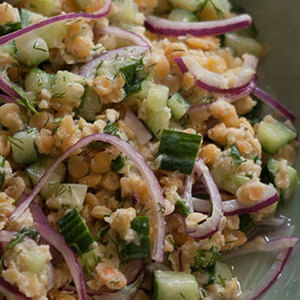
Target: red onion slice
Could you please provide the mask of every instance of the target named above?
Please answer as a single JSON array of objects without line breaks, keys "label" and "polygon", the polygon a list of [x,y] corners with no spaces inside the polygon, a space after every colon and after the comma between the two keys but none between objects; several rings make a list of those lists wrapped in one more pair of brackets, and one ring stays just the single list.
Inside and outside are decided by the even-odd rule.
[{"label": "red onion slice", "polygon": [[87,300],[85,286],[84,282],[82,269],[75,254],[60,235],[60,234],[53,229],[50,225],[47,219],[42,210],[36,202],[32,201],[30,206],[30,210],[32,214],[34,221],[36,230],[38,231],[41,237],[54,247],[62,254],[69,269],[75,285],[80,300]]},{"label": "red onion slice", "polygon": [[115,26],[108,26],[97,31],[97,33],[108,34],[116,36],[120,38],[132,41],[135,44],[139,46],[142,46],[147,47],[150,49],[151,47],[149,43],[141,36],[133,32],[125,30]]},{"label": "red onion slice", "polygon": [[[236,199],[231,200],[222,202],[225,216],[232,216],[236,215],[247,214],[256,212],[261,209],[271,205],[275,203],[279,200],[279,195],[275,188],[270,185],[265,185],[265,189],[264,196],[260,201],[245,203],[241,202]],[[209,214],[211,210],[211,205],[209,201],[196,198],[192,198],[193,205],[195,212],[200,212],[204,214]]]},{"label": "red onion slice", "polygon": [[245,89],[249,89],[250,82],[255,79],[255,75],[258,62],[258,59],[251,55],[243,54],[244,61],[243,65],[239,68],[233,69],[226,72],[222,74],[215,73],[208,70],[201,66],[201,64],[191,57],[187,56],[183,57],[177,57],[174,59],[177,64],[183,73],[188,71],[194,76],[196,80],[196,84],[200,87],[211,92],[223,94],[238,95],[236,94],[244,93]]},{"label": "red onion slice", "polygon": [[1,277],[0,278],[0,292],[11,299],[16,300],[34,300],[33,298],[25,296],[19,291],[17,287],[12,285],[6,281]]},{"label": "red onion slice", "polygon": [[[0,103],[15,103],[15,101],[11,96],[5,95],[0,94]],[[1,85],[0,88],[1,90]]]},{"label": "red onion slice", "polygon": [[145,25],[147,29],[151,32],[162,35],[171,36],[182,36],[187,35],[202,36],[206,36],[219,35],[238,30],[244,28],[250,27],[252,22],[252,18],[247,14],[243,14],[236,17],[231,18],[222,20],[201,22],[188,22],[172,21],[154,16],[151,15],[147,17]]},{"label": "red onion slice", "polygon": [[70,20],[78,18],[94,19],[98,19],[103,17],[107,15],[109,13],[111,6],[112,1],[110,0],[105,0],[104,6],[98,11],[94,13],[73,13],[63,14],[51,17],[46,19],[42,21],[18,30],[0,37],[0,45],[2,45],[19,37],[23,35],[44,27],[48,25],[62,21]]},{"label": "red onion slice", "polygon": [[280,103],[268,94],[262,90],[257,87],[255,87],[252,92],[253,94],[254,95],[272,108],[282,116],[289,120],[294,124],[296,119],[296,116],[290,111],[286,108]]},{"label": "red onion slice", "polygon": [[256,300],[261,299],[261,298],[277,280],[282,272],[294,248],[292,247],[287,248],[287,249],[280,251],[279,255],[276,258],[273,264],[270,269],[260,282],[255,286],[247,291],[243,293],[242,298],[244,300]]},{"label": "red onion slice", "polygon": [[202,179],[205,186],[210,196],[212,204],[212,212],[211,216],[206,219],[203,223],[199,225],[195,231],[188,231],[188,236],[198,239],[204,239],[210,236],[219,230],[219,226],[223,217],[223,212],[222,201],[221,196],[217,187],[210,173],[208,168],[203,161],[204,160],[199,159],[195,164],[195,170],[200,177],[202,174]]},{"label": "red onion slice", "polygon": [[10,219],[15,220],[27,209],[34,198],[39,192],[42,187],[47,181],[49,177],[60,163],[70,156],[73,152],[88,145],[92,142],[96,141],[109,143],[117,148],[134,163],[141,173],[145,181],[152,200],[154,205],[153,222],[153,226],[157,231],[154,241],[152,259],[159,262],[163,261],[164,255],[165,229],[165,222],[163,214],[160,211],[160,207],[163,207],[164,203],[164,199],[161,187],[155,175],[140,153],[135,150],[130,144],[112,135],[100,134],[95,134],[83,138],[61,155],[43,175],[35,186],[31,193],[17,208],[10,217]]},{"label": "red onion slice", "polygon": [[104,61],[110,61],[114,62],[116,58],[117,57],[121,57],[125,59],[128,58],[132,57],[136,59],[142,57],[149,49],[148,47],[142,46],[127,46],[129,47],[124,47],[119,49],[108,51],[101,54],[100,55],[84,65],[82,67],[79,72],[80,75],[86,78],[90,79],[94,79],[96,75],[97,69],[101,62]]},{"label": "red onion slice", "polygon": [[152,135],[149,131],[138,118],[131,110],[127,110],[126,115],[125,113],[124,119],[125,123],[133,130],[137,137],[137,138],[142,145],[144,145],[150,141],[152,137]]},{"label": "red onion slice", "polygon": [[193,180],[193,175],[189,175],[191,176],[187,176],[186,178],[183,195],[183,199],[188,207],[189,207],[191,213],[194,212],[193,204],[192,200],[192,196]]}]

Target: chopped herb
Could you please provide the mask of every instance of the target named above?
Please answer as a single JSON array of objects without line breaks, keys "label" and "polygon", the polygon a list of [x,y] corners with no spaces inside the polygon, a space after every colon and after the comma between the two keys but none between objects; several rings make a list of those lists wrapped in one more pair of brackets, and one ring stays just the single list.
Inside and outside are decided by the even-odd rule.
[{"label": "chopped herb", "polygon": [[118,172],[125,166],[125,161],[126,163],[127,158],[121,155],[119,155],[116,159],[111,161],[111,169],[112,171],[117,173]]},{"label": "chopped herb", "polygon": [[204,9],[207,6],[205,5],[211,4],[215,10],[218,17],[220,18],[224,18],[225,16],[225,15],[224,11],[217,6],[214,1],[215,0],[204,0],[200,7],[200,11]]},{"label": "chopped herb", "polygon": [[109,121],[105,127],[103,132],[106,134],[114,135],[115,136],[119,137],[118,127],[117,126],[115,122],[113,122]]},{"label": "chopped herb", "polygon": [[244,214],[239,216],[240,220],[240,230],[245,233],[249,233],[253,228],[254,230],[255,224],[253,220],[249,214]]},{"label": "chopped herb", "polygon": [[235,146],[237,145],[232,145],[230,148],[230,157],[231,157],[239,164],[240,164],[246,161],[246,160],[242,158],[240,153],[237,147]]},{"label": "chopped herb", "polygon": [[163,214],[165,212],[165,208],[162,203],[158,202],[159,209],[159,213]]},{"label": "chopped herb", "polygon": [[220,260],[222,257],[222,256],[217,250],[216,246],[213,246],[209,249],[211,250],[199,250],[194,257],[194,261],[193,268],[198,271],[203,272],[208,268],[212,267],[215,265],[216,261]]},{"label": "chopped herb", "polygon": [[102,242],[105,235],[108,231],[110,227],[108,226],[110,225],[105,225],[107,226],[102,227],[97,234],[97,238],[98,238],[100,242]]},{"label": "chopped herb", "polygon": [[66,192],[67,192],[72,195],[72,191],[71,186],[68,186],[61,184],[57,190],[55,194],[56,199],[58,197],[59,197]]},{"label": "chopped herb", "polygon": [[186,297],[184,296],[182,292],[180,292],[180,295],[182,299],[186,299]]},{"label": "chopped herb", "polygon": [[35,43],[34,41],[33,49],[44,52],[47,52],[47,50],[42,48],[37,47],[37,42],[38,44],[37,40]]},{"label": "chopped herb", "polygon": [[62,92],[60,93],[56,93],[52,95],[52,99],[55,98],[64,98],[66,94],[66,92]]},{"label": "chopped herb", "polygon": [[23,89],[16,86],[12,86],[12,91],[18,95],[19,97],[20,98],[13,96],[13,97],[16,102],[20,105],[28,109],[33,112],[33,113],[38,114],[38,111],[36,110],[32,101],[24,91]]},{"label": "chopped herb", "polygon": [[189,207],[186,205],[185,201],[181,200],[178,200],[175,205],[175,212],[180,214],[184,217],[187,217],[190,213],[191,212]]},{"label": "chopped herb", "polygon": [[63,204],[61,205],[62,209],[66,210],[71,208],[71,204]]},{"label": "chopped herb", "polygon": [[24,149],[22,145],[24,144],[23,140],[16,137],[10,136],[6,138],[9,142],[20,150],[24,151]]},{"label": "chopped herb", "polygon": [[203,103],[208,104],[212,103],[214,99],[211,97],[209,97],[205,99],[204,98]]}]

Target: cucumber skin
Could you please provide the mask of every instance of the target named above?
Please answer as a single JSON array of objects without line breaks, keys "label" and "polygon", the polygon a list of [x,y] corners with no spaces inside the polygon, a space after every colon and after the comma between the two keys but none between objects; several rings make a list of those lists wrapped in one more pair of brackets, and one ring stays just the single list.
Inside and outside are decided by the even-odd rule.
[{"label": "cucumber skin", "polygon": [[179,121],[186,113],[189,109],[190,108],[190,104],[178,93],[176,93],[168,100],[167,105],[171,110],[172,116],[175,121]]},{"label": "cucumber skin", "polygon": [[25,76],[25,85],[26,91],[30,91],[36,94],[40,93],[43,89],[45,89],[50,90],[54,84],[55,76],[54,74],[49,74],[37,68],[34,68],[29,71]]}]

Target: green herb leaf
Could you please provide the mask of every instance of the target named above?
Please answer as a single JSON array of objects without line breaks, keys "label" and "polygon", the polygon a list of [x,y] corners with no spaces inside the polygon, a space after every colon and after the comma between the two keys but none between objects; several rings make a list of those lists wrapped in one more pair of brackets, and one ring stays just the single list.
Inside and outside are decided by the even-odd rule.
[{"label": "green herb leaf", "polygon": [[20,97],[18,98],[14,96],[13,95],[14,100],[20,105],[28,109],[33,112],[33,113],[38,114],[38,111],[36,110],[32,101],[24,91],[23,89],[16,86],[12,86],[12,90]]},{"label": "green herb leaf", "polygon": [[225,14],[223,10],[217,6],[215,2],[213,1],[215,0],[204,0],[201,5],[199,11],[201,11],[207,6],[205,5],[211,4],[215,10],[217,14],[218,17],[220,18],[224,18],[225,16]]},{"label": "green herb leaf", "polygon": [[102,242],[105,235],[108,231],[110,227],[108,226],[110,225],[105,225],[107,226],[102,227],[100,230],[97,234],[97,238],[98,238],[100,242]]},{"label": "green herb leaf", "polygon": [[246,161],[246,160],[242,158],[240,153],[237,147],[235,146],[237,145],[232,145],[230,149],[230,157],[231,157],[239,164],[240,164]]},{"label": "green herb leaf", "polygon": [[240,221],[240,230],[245,233],[247,233],[252,230],[255,226],[255,224],[253,220],[249,214],[239,215]]},{"label": "green herb leaf", "polygon": [[184,217],[187,217],[190,213],[191,212],[189,207],[186,205],[185,201],[181,200],[180,200],[176,202],[175,207],[175,212],[180,214]]},{"label": "green herb leaf", "polygon": [[115,122],[113,122],[109,121],[105,127],[103,132],[106,134],[114,135],[115,136],[119,137],[118,127],[117,126]]},{"label": "green herb leaf", "polygon": [[117,173],[118,172],[125,166],[125,161],[126,163],[127,158],[121,155],[119,155],[116,159],[111,161],[111,169],[112,171]]},{"label": "green herb leaf", "polygon": [[194,257],[194,260],[193,269],[203,272],[209,268],[214,266],[216,262],[222,258],[222,256],[217,250],[216,246],[213,246],[209,249],[211,250],[199,250]]}]

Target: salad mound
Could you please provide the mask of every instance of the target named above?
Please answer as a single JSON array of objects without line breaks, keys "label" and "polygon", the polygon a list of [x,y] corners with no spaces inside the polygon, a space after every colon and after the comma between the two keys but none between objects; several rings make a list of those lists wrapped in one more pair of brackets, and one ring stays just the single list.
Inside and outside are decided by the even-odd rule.
[{"label": "salad mound", "polygon": [[[101,300],[109,299],[136,300],[200,299],[217,300],[259,299],[279,277],[296,243],[289,220],[279,214],[280,207],[289,202],[298,183],[298,174],[293,166],[298,142],[294,125],[295,115],[260,88],[256,70],[260,60],[266,55],[266,47],[255,39],[257,32],[250,15],[239,12],[226,0],[25,0],[0,3],[0,282],[0,293],[8,299]],[[253,254],[267,254],[272,260],[265,275],[248,286],[238,271],[241,260],[255,260]]]}]

